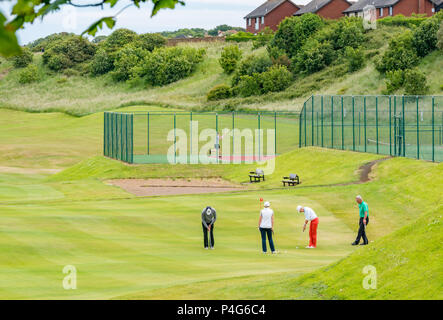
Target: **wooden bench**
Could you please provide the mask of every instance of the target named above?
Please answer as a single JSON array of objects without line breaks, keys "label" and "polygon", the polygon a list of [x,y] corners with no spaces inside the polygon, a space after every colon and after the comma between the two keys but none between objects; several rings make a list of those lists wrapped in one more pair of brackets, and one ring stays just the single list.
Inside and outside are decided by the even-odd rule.
[{"label": "wooden bench", "polygon": [[298,175],[296,174],[290,174],[290,176],[288,177],[283,177],[282,184],[283,182],[283,186],[286,186],[286,183],[289,186],[294,186],[300,184],[300,180]]},{"label": "wooden bench", "polygon": [[251,183],[260,182],[261,180],[265,181],[264,171],[261,169],[256,169],[256,171],[254,172],[250,172],[249,176],[250,180]]}]

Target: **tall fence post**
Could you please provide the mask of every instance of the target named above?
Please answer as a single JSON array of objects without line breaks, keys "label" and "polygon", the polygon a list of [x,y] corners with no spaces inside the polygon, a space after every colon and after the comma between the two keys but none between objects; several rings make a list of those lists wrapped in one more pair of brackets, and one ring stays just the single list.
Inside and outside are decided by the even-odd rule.
[{"label": "tall fence post", "polygon": [[176,158],[176,113],[174,113],[173,121],[174,129],[174,164],[176,164],[177,163]]},{"label": "tall fence post", "polygon": [[331,145],[333,149],[334,147],[334,115],[334,103],[333,96],[331,96]]},{"label": "tall fence post", "polygon": [[364,98],[364,151],[367,152],[367,125],[366,108],[366,95]]},{"label": "tall fence post", "polygon": [[435,135],[434,130],[435,130],[434,113],[434,95],[432,98],[432,161],[435,162],[435,141],[434,143]]},{"label": "tall fence post", "polygon": [[103,120],[104,118],[103,125],[103,155],[106,156],[106,144],[107,134],[106,130],[107,120],[107,114],[105,111],[104,113]]},{"label": "tall fence post", "polygon": [[216,155],[217,159],[216,162],[218,165],[219,161],[219,146],[220,142],[218,130],[218,113],[216,113]]},{"label": "tall fence post", "polygon": [[191,110],[190,115],[190,154],[189,152],[190,156],[189,162],[192,163],[191,161],[194,161],[190,159],[192,159],[193,144],[192,146],[192,137],[193,133],[192,130],[193,122],[192,124],[193,120],[193,114]]},{"label": "tall fence post", "polygon": [[417,141],[417,159],[420,159],[420,147],[419,130],[419,98],[420,97],[416,96],[416,119],[417,123],[416,127],[417,137],[416,135]]},{"label": "tall fence post", "polygon": [[147,116],[147,154],[150,155],[150,114],[148,111]]},{"label": "tall fence post", "polygon": [[307,131],[306,127],[307,123],[306,114],[306,102],[304,105],[304,145],[306,148],[307,144]]},{"label": "tall fence post", "polygon": [[311,138],[311,145],[314,146],[314,95],[312,95],[311,106]]},{"label": "tall fence post", "polygon": [[389,142],[390,152],[390,156],[392,156],[392,126],[391,108],[391,96],[389,96]]},{"label": "tall fence post", "polygon": [[274,112],[274,155],[277,155],[277,114],[278,113]]},{"label": "tall fence post", "polygon": [[397,130],[397,98],[398,97],[394,96],[394,155],[397,156],[397,137],[398,133]]},{"label": "tall fence post", "polygon": [[344,150],[345,148],[345,122],[344,124],[345,118],[345,114],[344,109],[345,111],[343,104],[343,96],[341,96],[341,149]]},{"label": "tall fence post", "polygon": [[261,159],[261,116],[259,112],[258,114],[258,152],[259,162]]},{"label": "tall fence post", "polygon": [[232,155],[235,156],[234,149],[234,143],[235,127],[235,112],[232,112]]},{"label": "tall fence post", "polygon": [[378,119],[378,96],[376,96],[376,153],[379,154],[379,136]]},{"label": "tall fence post", "polygon": [[321,97],[321,146],[324,147],[324,136],[323,119],[324,114],[323,107],[323,94]]},{"label": "tall fence post", "polygon": [[302,112],[304,111],[302,111],[299,116],[299,148],[301,148],[302,134]]},{"label": "tall fence post", "polygon": [[352,98],[352,128],[353,146],[353,150],[354,152],[356,148],[355,147],[355,100],[353,95]]},{"label": "tall fence post", "polygon": [[405,97],[403,94],[402,99],[402,119],[403,117],[402,126],[402,130],[403,138],[402,136],[403,152],[403,157],[405,157],[406,151],[405,153],[406,141],[405,124]]},{"label": "tall fence post", "polygon": [[130,133],[131,131],[130,138],[130,163],[133,163],[134,148],[133,143],[134,139],[133,126],[133,114],[131,114],[130,117]]}]

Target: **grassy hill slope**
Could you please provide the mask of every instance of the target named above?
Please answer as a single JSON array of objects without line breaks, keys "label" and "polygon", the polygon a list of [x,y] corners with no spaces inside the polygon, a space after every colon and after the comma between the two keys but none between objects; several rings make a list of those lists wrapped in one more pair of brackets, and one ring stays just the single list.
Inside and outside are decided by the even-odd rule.
[{"label": "grassy hill slope", "polygon": [[[230,84],[230,76],[224,74],[218,62],[222,48],[228,44],[218,43],[201,43],[188,45],[207,48],[207,57],[191,77],[163,87],[146,87],[140,86],[132,87],[124,83],[115,83],[108,75],[97,77],[64,76],[59,74],[48,74],[46,69],[41,65],[41,55],[35,55],[35,61],[39,66],[41,79],[37,83],[26,85],[18,85],[17,80],[19,71],[12,69],[11,63],[6,62],[0,63],[0,107],[30,111],[58,111],[76,115],[84,115],[99,111],[114,109],[122,106],[144,104],[171,106],[196,109],[231,108],[279,110],[299,110],[306,98],[312,94],[381,94],[385,87],[384,78],[374,69],[374,60],[385,50],[390,39],[406,29],[402,27],[380,25],[377,30],[368,31],[365,45],[366,67],[353,73],[347,73],[345,62],[337,61],[323,70],[307,76],[299,76],[287,91],[245,98],[233,98],[217,102],[206,102],[206,94],[213,86],[224,83]],[[422,60],[418,68],[426,74],[431,94],[441,94],[443,81],[440,71],[443,67],[443,52],[435,51]],[[264,48],[253,50],[251,43],[242,43],[240,46],[245,56],[251,53],[263,52]],[[26,100],[22,97],[26,90]]]}]

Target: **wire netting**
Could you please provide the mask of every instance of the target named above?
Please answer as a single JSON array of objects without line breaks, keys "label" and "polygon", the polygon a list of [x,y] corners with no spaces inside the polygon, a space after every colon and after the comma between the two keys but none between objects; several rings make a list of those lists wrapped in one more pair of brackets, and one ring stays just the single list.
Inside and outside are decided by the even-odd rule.
[{"label": "wire netting", "polygon": [[441,162],[443,158],[443,96],[347,96],[321,95],[319,96],[311,96],[304,104],[300,116],[300,133],[299,146],[317,146],[338,149],[406,157]]}]

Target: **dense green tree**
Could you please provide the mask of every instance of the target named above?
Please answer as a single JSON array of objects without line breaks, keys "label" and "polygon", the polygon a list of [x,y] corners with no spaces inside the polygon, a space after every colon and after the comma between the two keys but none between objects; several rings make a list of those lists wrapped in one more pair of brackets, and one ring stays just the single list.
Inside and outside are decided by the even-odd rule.
[{"label": "dense green tree", "polygon": [[283,49],[291,58],[297,55],[308,38],[321,28],[325,23],[318,15],[309,13],[301,16],[285,18],[280,24],[279,28],[272,40],[270,45]]}]

